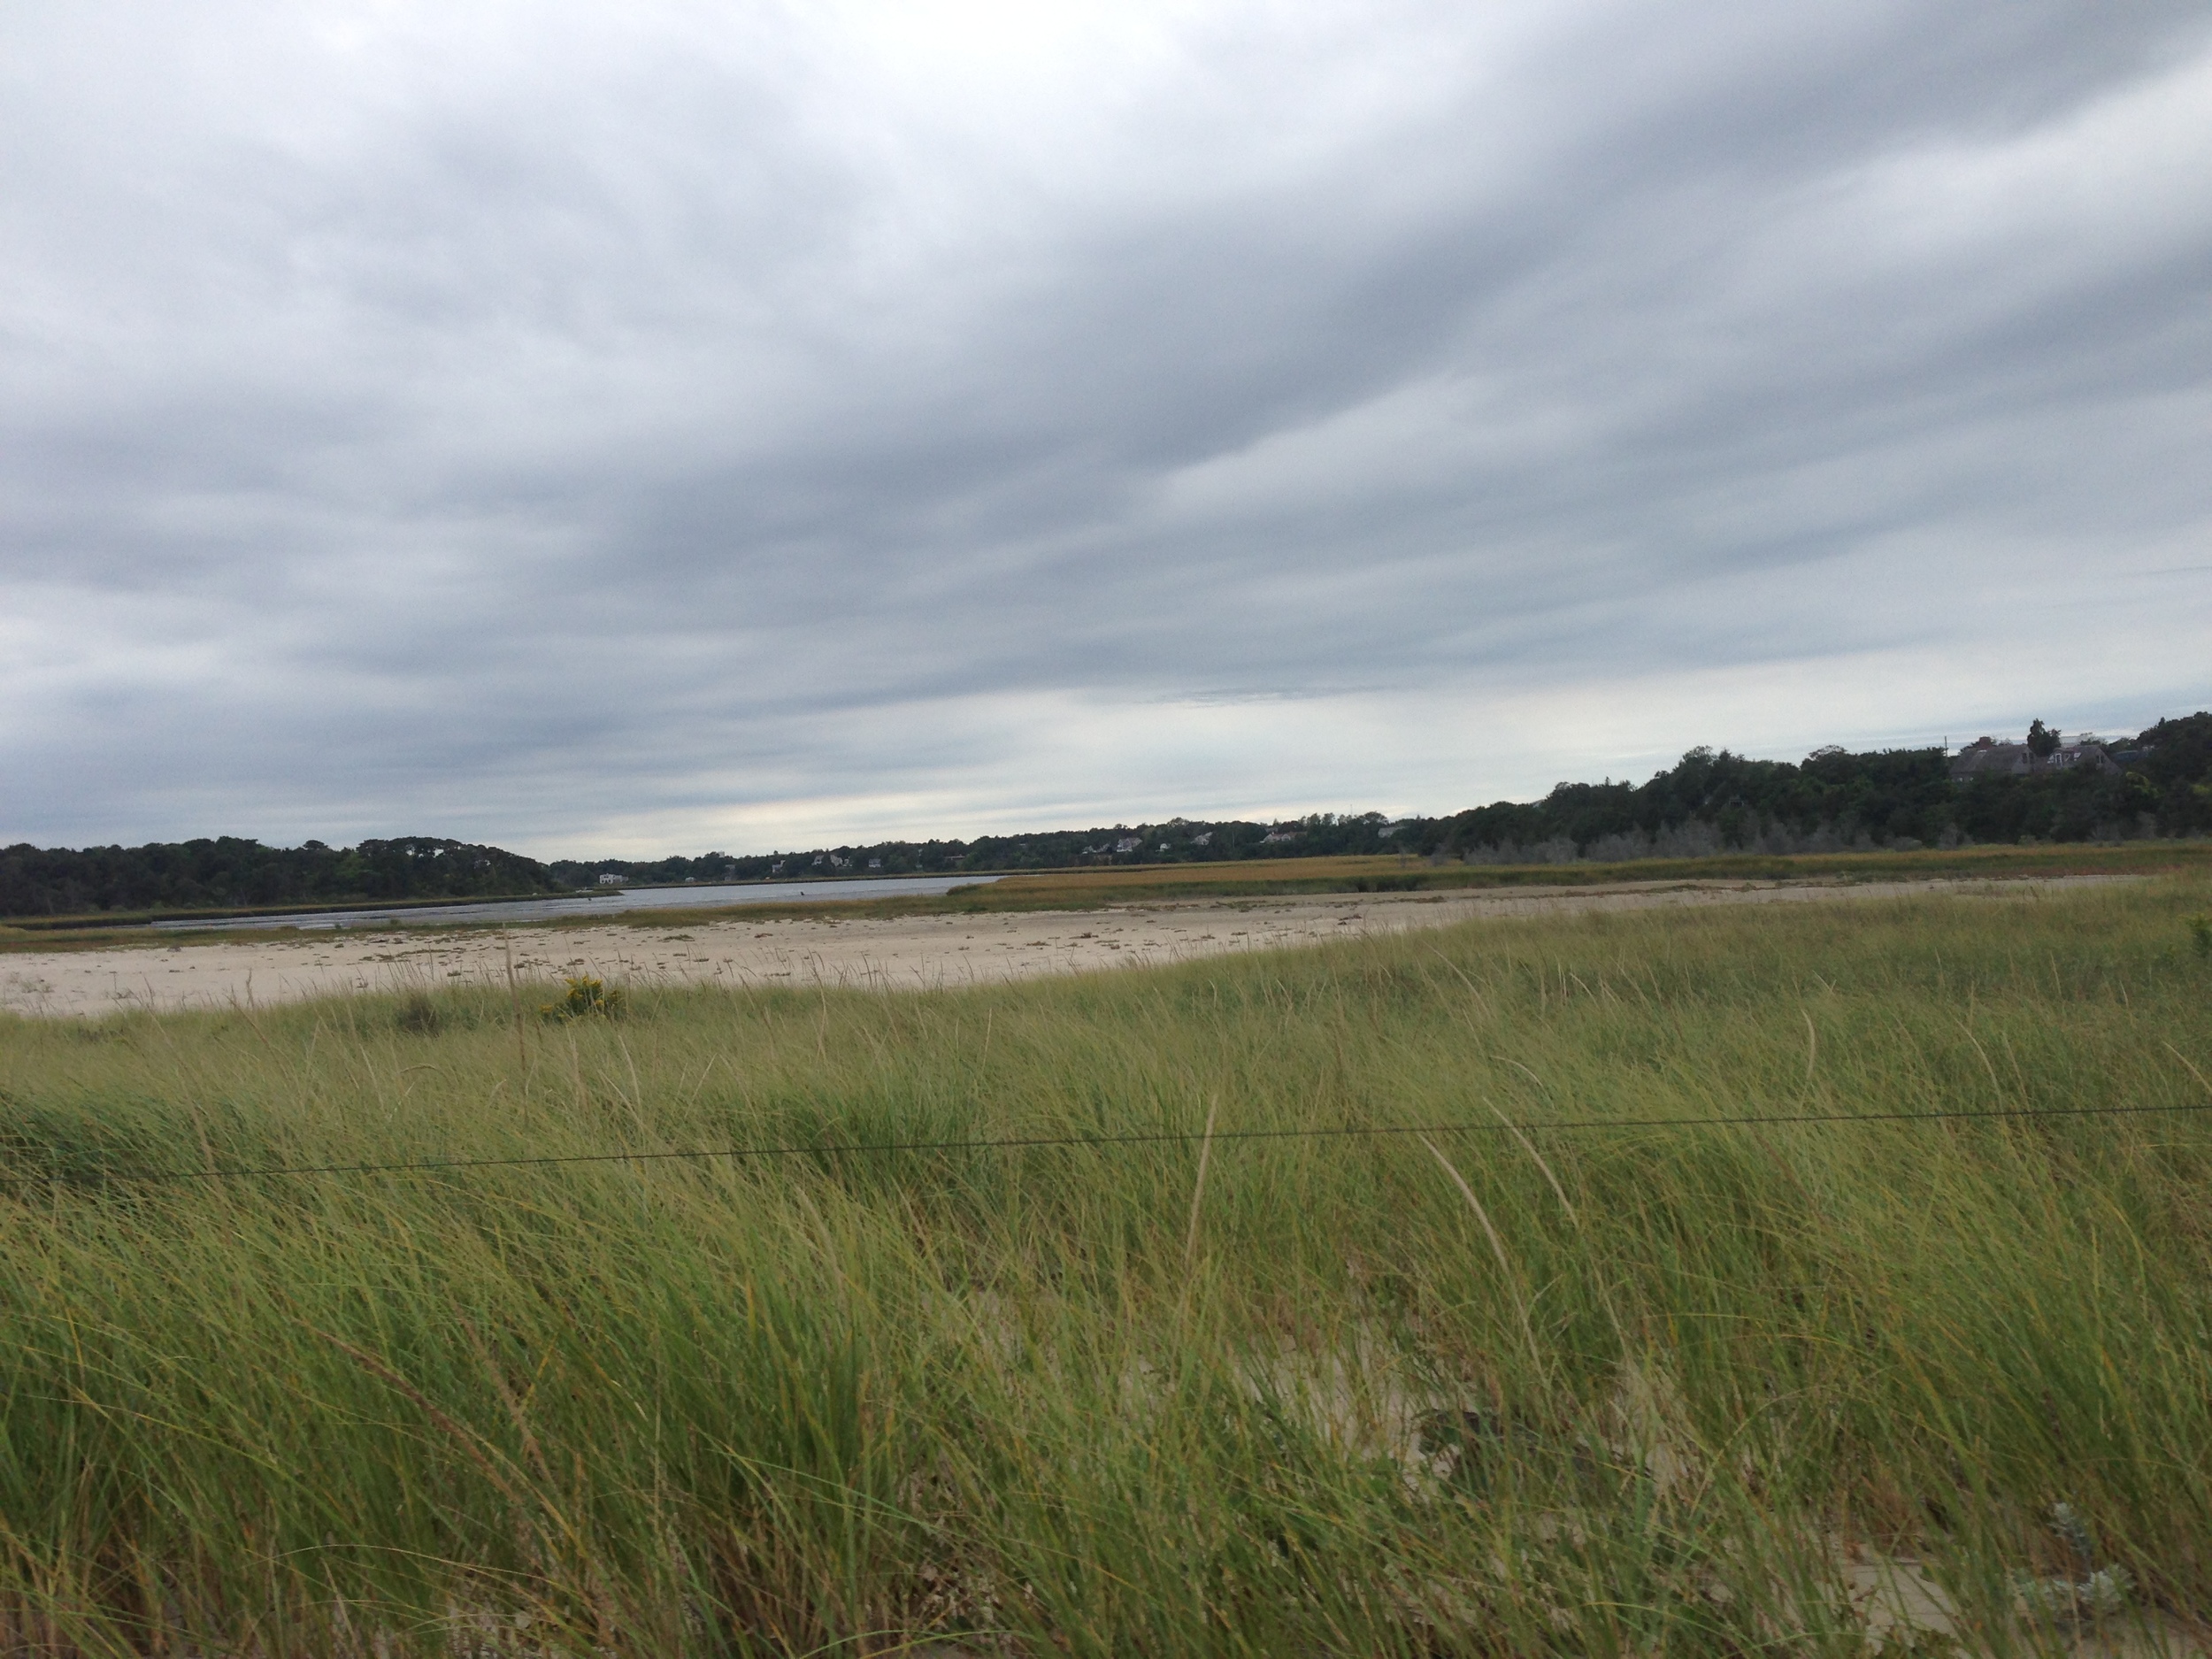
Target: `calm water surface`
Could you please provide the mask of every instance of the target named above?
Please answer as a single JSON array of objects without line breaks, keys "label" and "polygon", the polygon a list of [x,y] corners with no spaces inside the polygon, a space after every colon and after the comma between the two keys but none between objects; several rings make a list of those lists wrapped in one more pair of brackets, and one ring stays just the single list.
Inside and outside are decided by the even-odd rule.
[{"label": "calm water surface", "polygon": [[636,887],[571,897],[507,900],[446,906],[383,908],[154,923],[157,928],[180,931],[253,928],[334,929],[374,926],[525,922],[568,917],[611,915],[631,910],[749,905],[794,902],[842,902],[895,895],[943,894],[954,887],[985,884],[1000,879],[987,874]]}]

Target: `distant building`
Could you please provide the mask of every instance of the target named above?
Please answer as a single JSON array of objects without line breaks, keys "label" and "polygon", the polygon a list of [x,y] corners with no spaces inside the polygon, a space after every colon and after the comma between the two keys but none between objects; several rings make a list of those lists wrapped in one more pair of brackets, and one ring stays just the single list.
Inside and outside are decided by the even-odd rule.
[{"label": "distant building", "polygon": [[2040,769],[2040,764],[2024,743],[2001,742],[1984,735],[1949,759],[1949,772],[1953,782],[1963,784],[1982,777],[2023,777]]},{"label": "distant building", "polygon": [[599,874],[596,879],[596,885],[602,887],[618,888],[626,885],[626,878],[618,873],[607,872]]},{"label": "distant building", "polygon": [[1263,839],[1263,844],[1279,844],[1294,842],[1301,839],[1302,833],[1302,829],[1287,826],[1279,826],[1270,831]]},{"label": "distant building", "polygon": [[1964,784],[1983,777],[2022,777],[2046,772],[2085,771],[2110,773],[2120,770],[2103,745],[2088,733],[2083,733],[2073,742],[2062,744],[2045,758],[2035,756],[2025,743],[2001,742],[1984,735],[1949,759],[1949,773],[1954,783]]},{"label": "distant building", "polygon": [[1198,847],[1209,847],[1213,840],[1213,831],[1205,831],[1192,837],[1192,845]]},{"label": "distant building", "polygon": [[880,870],[882,866],[882,859],[879,857],[871,857],[867,867],[871,870]]},{"label": "distant building", "polygon": [[2071,745],[2062,745],[2054,751],[2046,764],[2053,770],[2062,771],[2080,770],[2094,772],[2113,773],[2120,770],[2101,745],[2085,737]]},{"label": "distant building", "polygon": [[1112,850],[1118,855],[1124,855],[1139,851],[1144,844],[1141,836],[1125,836],[1116,841]]}]

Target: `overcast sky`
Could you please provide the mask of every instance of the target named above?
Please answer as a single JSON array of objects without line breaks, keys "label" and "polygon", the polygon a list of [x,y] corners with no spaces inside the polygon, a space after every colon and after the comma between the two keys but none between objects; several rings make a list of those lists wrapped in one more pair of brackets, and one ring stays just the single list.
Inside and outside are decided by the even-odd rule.
[{"label": "overcast sky", "polygon": [[2114,731],[2212,704],[2212,32],[2203,4],[1958,3],[1052,4],[0,4],[0,842],[446,833],[545,854],[747,850],[883,836],[1323,810],[1448,810],[1580,777],[1643,775],[1698,742],[1778,757],[2055,725]]}]

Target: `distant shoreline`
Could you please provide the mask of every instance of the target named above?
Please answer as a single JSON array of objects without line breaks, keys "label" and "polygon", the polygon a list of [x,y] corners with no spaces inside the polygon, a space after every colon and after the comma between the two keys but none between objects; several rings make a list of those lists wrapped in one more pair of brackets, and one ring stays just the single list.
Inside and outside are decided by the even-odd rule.
[{"label": "distant shoreline", "polygon": [[[305,903],[120,911],[94,911],[59,916],[0,916],[0,929],[42,932],[111,928],[123,930],[236,920],[504,905],[603,899],[630,892],[692,891],[746,887],[826,886],[851,881],[933,881],[940,879],[983,883],[1000,879],[1011,872],[974,872],[942,876],[927,872],[908,872],[895,876],[845,875],[801,878],[761,877],[716,882],[636,883],[613,887],[515,893],[380,900],[371,896]],[[1056,871],[1020,873],[1064,873]]]},{"label": "distant shoreline", "polygon": [[2035,877],[1909,876],[1890,881],[1624,881],[1601,885],[1165,898],[1155,895],[1103,909],[1010,910],[956,914],[698,916],[647,909],[573,929],[530,927],[512,932],[387,928],[270,933],[253,938],[173,933],[163,949],[139,937],[0,956],[0,1010],[27,1018],[96,1018],[120,1013],[256,1006],[327,997],[506,987],[510,972],[539,987],[579,973],[633,991],[657,986],[786,987],[922,990],[1149,965],[1494,920],[1555,915],[1863,902],[1949,895],[1986,901],[2084,888],[2143,878],[2108,872]]}]

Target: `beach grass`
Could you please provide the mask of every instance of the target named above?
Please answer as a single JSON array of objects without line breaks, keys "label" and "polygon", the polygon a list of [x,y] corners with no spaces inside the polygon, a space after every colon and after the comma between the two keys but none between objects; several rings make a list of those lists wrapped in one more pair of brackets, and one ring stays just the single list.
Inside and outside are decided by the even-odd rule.
[{"label": "beach grass", "polygon": [[394,989],[344,1001],[81,1023],[0,1018],[0,1651],[63,1654],[1825,1654],[2064,1651],[2086,1631],[2191,1632],[2212,1607],[2212,964],[2193,941],[2207,883],[2170,877],[2088,891],[1531,918],[1156,969],[928,994],[630,987],[612,1015],[556,986]]}]

